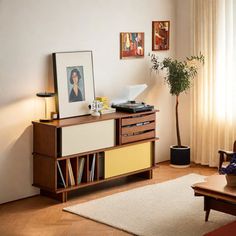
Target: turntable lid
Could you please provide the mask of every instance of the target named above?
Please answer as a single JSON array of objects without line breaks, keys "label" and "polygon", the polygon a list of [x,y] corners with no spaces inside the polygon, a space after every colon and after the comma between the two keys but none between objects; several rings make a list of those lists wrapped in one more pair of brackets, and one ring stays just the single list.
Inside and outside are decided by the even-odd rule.
[{"label": "turntable lid", "polygon": [[128,101],[132,101],[136,99],[147,87],[147,85],[145,84],[139,84],[137,85],[130,85],[125,87],[120,96],[116,99],[112,101],[112,104],[116,104],[123,103]]}]

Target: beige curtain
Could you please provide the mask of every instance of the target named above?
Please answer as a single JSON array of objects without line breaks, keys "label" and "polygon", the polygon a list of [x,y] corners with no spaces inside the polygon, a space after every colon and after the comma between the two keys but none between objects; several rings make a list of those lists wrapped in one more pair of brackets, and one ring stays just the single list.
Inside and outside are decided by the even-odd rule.
[{"label": "beige curtain", "polygon": [[194,55],[201,51],[205,56],[205,64],[199,72],[198,77],[194,80],[194,84],[191,90],[191,140],[192,160],[197,163],[212,166],[218,166],[218,149],[222,149],[231,150],[234,140],[236,140],[236,65],[235,61],[236,55],[235,35],[236,25],[233,14],[235,14],[233,4],[234,0],[193,0],[193,29],[194,33],[193,48]]}]

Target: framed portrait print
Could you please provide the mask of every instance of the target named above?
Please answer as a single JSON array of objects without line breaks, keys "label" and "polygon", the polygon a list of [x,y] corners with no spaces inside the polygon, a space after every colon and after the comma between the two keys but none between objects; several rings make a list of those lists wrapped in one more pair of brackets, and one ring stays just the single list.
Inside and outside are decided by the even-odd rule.
[{"label": "framed portrait print", "polygon": [[122,32],[124,33],[120,33],[120,59],[131,58],[140,58],[144,57],[144,33],[142,32],[133,33],[129,32]]},{"label": "framed portrait print", "polygon": [[153,21],[152,24],[152,50],[154,51],[165,50],[169,50],[169,46],[170,30],[170,21]]},{"label": "framed portrait print", "polygon": [[56,100],[57,110],[60,118],[65,118],[89,114],[89,110],[88,105],[94,100],[95,94],[94,88],[93,67],[93,62],[92,51],[82,51],[78,52],[71,52],[53,53],[54,80],[55,84],[56,94],[57,92]]}]

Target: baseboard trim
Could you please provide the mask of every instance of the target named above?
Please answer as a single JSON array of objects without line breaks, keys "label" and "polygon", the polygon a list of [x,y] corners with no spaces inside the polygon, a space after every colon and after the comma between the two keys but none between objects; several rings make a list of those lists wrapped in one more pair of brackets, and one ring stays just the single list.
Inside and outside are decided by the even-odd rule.
[{"label": "baseboard trim", "polygon": [[9,201],[1,203],[0,202],[0,206],[6,204],[13,203],[14,202],[23,200],[31,198],[38,196],[40,196],[40,193],[39,193],[29,196],[21,198],[14,200]]}]

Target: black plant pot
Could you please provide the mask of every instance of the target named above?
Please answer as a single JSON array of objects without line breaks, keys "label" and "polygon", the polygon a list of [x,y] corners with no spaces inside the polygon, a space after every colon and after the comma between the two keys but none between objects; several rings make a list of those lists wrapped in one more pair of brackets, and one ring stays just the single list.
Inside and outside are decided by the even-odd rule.
[{"label": "black plant pot", "polygon": [[179,147],[175,146],[171,146],[170,149],[170,164],[172,167],[181,168],[185,168],[190,166],[190,147],[186,146]]}]

